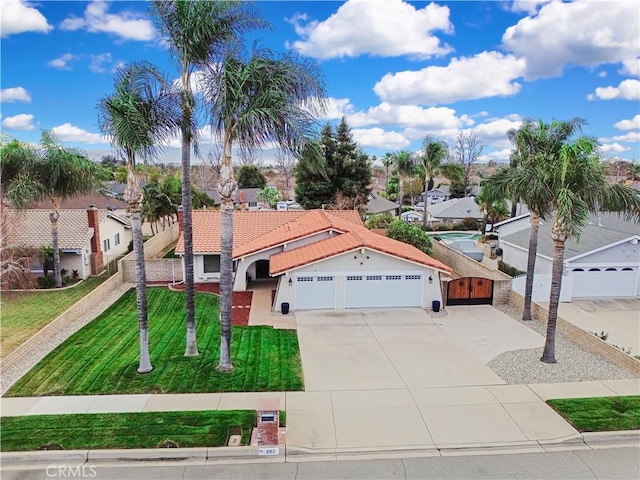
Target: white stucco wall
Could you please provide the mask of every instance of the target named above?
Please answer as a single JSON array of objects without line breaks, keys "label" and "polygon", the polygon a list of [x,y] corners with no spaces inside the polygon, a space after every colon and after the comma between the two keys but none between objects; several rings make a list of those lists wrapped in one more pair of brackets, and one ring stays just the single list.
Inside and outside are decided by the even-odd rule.
[{"label": "white stucco wall", "polygon": [[[504,242],[500,242],[499,246],[503,249],[503,262],[522,271],[527,271],[527,264],[528,252],[526,249]],[[550,274],[552,270],[552,261],[546,257],[537,254],[535,272],[543,274]]]},{"label": "white stucco wall", "polygon": [[568,259],[567,263],[573,267],[582,266],[607,267],[636,266],[640,265],[640,242],[635,244],[627,241],[622,243],[574,260]]},{"label": "white stucco wall", "polygon": [[[326,273],[335,276],[336,296],[336,309],[344,309],[345,276],[358,273],[379,274],[401,273],[406,274],[422,274],[424,279],[424,289],[422,297],[422,307],[430,307],[433,300],[443,301],[438,272],[433,269],[368,249],[364,249],[364,254],[360,250],[339,255],[298,269],[281,276],[274,307],[279,311],[283,302],[290,303],[290,310],[295,310],[296,286],[296,277],[308,274]],[[429,275],[433,280],[432,284],[428,282]],[[288,280],[293,279],[290,287]]]},{"label": "white stucco wall", "polygon": [[66,275],[72,277],[73,270],[77,270],[80,279],[86,279],[90,273],[90,267],[85,266],[83,260],[85,256],[81,253],[68,252],[64,252],[61,256],[61,269],[66,269],[67,271]]},{"label": "white stucco wall", "polygon": [[[110,261],[118,257],[127,253],[129,244],[132,239],[132,228],[126,228],[121,222],[117,221],[107,216],[100,224],[100,235],[101,245],[104,250],[104,240],[108,238],[110,242],[110,249],[102,252],[105,257],[105,262]],[[117,246],[115,241],[117,233],[120,237],[120,241]]]},{"label": "white stucco wall", "polygon": [[499,226],[499,235],[502,237],[524,230],[530,227],[530,215],[507,223]]}]

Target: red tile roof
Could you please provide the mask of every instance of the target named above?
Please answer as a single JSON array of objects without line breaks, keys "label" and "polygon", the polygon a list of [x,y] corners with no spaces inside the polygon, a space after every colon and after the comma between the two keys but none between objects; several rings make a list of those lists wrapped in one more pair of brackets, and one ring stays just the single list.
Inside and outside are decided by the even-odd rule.
[{"label": "red tile roof", "polygon": [[[355,249],[365,247],[450,273],[450,268],[412,246],[372,232],[365,228],[356,211],[308,210],[310,211],[237,211],[233,212],[234,222],[234,238],[233,257],[237,258],[302,238],[319,232],[332,231],[336,232],[335,236],[298,248],[279,253],[271,257],[270,270],[273,275],[313,262]],[[193,236],[194,254],[220,253],[220,232],[221,212],[217,210],[195,210],[193,214]],[[182,234],[175,249],[177,253],[184,253],[184,244]]]}]

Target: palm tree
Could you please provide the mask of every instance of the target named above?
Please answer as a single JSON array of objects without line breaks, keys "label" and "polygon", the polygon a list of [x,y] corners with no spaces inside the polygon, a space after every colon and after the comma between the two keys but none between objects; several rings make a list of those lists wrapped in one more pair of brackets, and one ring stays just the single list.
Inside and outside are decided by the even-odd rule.
[{"label": "palm tree", "polygon": [[[110,173],[78,151],[61,146],[54,135],[47,131],[42,131],[39,153],[27,146],[19,144],[12,147],[11,155],[3,155],[2,175],[10,180],[2,180],[6,185],[6,195],[18,209],[25,208],[30,202],[50,199],[52,207],[50,214],[54,267],[55,287],[62,288],[62,279],[60,265],[60,254],[58,236],[59,205],[62,200],[82,194],[88,194],[101,185],[102,182]],[[22,165],[17,166],[16,161],[22,155]]]},{"label": "palm tree", "polygon": [[402,214],[403,196],[404,198],[403,183],[406,177],[411,175],[414,173],[415,165],[415,159],[411,152],[404,150],[400,150],[395,155],[396,172],[398,176],[398,203],[399,215]]},{"label": "palm tree", "polygon": [[222,218],[221,222],[220,307],[221,339],[219,370],[226,371],[233,369],[230,355],[231,319],[233,224],[233,201],[237,187],[232,166],[232,149],[235,144],[241,150],[262,148],[269,142],[274,142],[284,149],[300,153],[305,146],[312,145],[307,140],[314,132],[315,121],[310,111],[324,109],[325,88],[322,75],[314,61],[300,58],[293,54],[278,55],[266,49],[254,48],[249,58],[245,58],[238,49],[230,45],[224,60],[210,67],[205,73],[206,95],[210,107],[213,130],[222,142],[222,161],[218,189],[221,199]]},{"label": "palm tree", "polygon": [[394,154],[390,152],[386,152],[383,158],[382,159],[383,166],[385,167],[385,188],[388,186],[389,182],[389,167],[391,167],[395,162]]},{"label": "palm tree", "polygon": [[548,124],[541,121],[526,120],[517,130],[508,132],[508,136],[514,144],[511,164],[498,172],[486,182],[486,187],[494,191],[493,196],[510,196],[515,203],[521,199],[528,205],[531,225],[528,252],[523,314],[523,321],[531,321],[531,302],[535,271],[539,227],[540,221],[550,215],[552,207],[552,193],[546,184],[547,164],[558,160],[563,145],[586,123],[581,119],[575,118],[568,121],[554,120]]},{"label": "palm tree", "polygon": [[421,164],[425,174],[425,185],[423,227],[426,231],[427,225],[427,197],[426,193],[433,188],[434,182],[434,177],[439,170],[443,160],[448,157],[448,147],[445,142],[436,140],[428,136],[423,140],[422,149],[422,153],[419,158]]},{"label": "palm tree", "polygon": [[169,47],[179,66],[180,74],[182,119],[181,123],[182,149],[181,159],[182,167],[182,193],[185,285],[187,328],[187,334],[185,356],[198,356],[195,325],[192,221],[191,172],[190,158],[192,143],[197,154],[197,141],[194,117],[196,101],[191,84],[194,72],[205,67],[216,60],[226,42],[243,33],[265,26],[264,22],[255,15],[248,3],[235,0],[221,1],[199,0],[153,0],[152,12]]},{"label": "palm tree", "polygon": [[481,230],[483,236],[485,235],[487,225],[490,220],[492,224],[500,221],[508,216],[508,210],[505,198],[495,191],[483,185],[482,189],[474,199],[483,213],[483,218]]},{"label": "palm tree", "polygon": [[148,347],[146,278],[141,220],[141,193],[135,171],[137,154],[149,159],[156,155],[158,142],[166,141],[179,127],[179,106],[177,98],[170,85],[152,65],[146,62],[139,62],[127,65],[117,70],[114,76],[115,93],[100,98],[97,106],[101,132],[110,137],[113,146],[122,151],[126,158],[127,182],[124,198],[129,204],[132,224],[136,279],[136,299],[138,315],[140,351],[138,373],[145,373],[152,370]]},{"label": "palm tree", "polygon": [[570,238],[579,238],[581,231],[588,223],[591,213],[596,213],[601,210],[622,212],[627,219],[635,217],[636,221],[640,221],[640,194],[628,186],[619,184],[613,185],[609,184],[597,154],[597,144],[595,139],[582,136],[572,142],[567,142],[562,146],[558,161],[546,162],[547,172],[545,183],[553,195],[552,204],[555,216],[551,231],[553,246],[552,276],[545,346],[541,361],[548,363],[555,363],[555,338],[558,307],[563,275],[565,241]]}]

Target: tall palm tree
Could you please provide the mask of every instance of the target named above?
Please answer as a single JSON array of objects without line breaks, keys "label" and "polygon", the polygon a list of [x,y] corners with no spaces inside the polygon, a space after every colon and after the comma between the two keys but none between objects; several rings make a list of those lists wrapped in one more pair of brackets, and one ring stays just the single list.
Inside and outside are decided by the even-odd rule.
[{"label": "tall palm tree", "polygon": [[555,339],[558,307],[563,275],[565,242],[570,238],[579,238],[582,229],[587,225],[591,213],[596,213],[601,210],[622,212],[627,219],[634,218],[640,222],[640,194],[629,186],[618,184],[613,185],[609,184],[597,154],[597,144],[595,139],[582,136],[572,142],[568,142],[562,146],[558,161],[547,163],[547,174],[545,182],[553,195],[552,203],[555,216],[551,231],[553,246],[552,276],[545,346],[541,361],[548,363],[555,363]]},{"label": "tall palm tree", "polygon": [[248,3],[235,0],[218,1],[208,0],[153,0],[152,12],[164,37],[167,41],[171,52],[179,66],[180,74],[182,119],[181,124],[182,143],[181,147],[182,179],[183,233],[185,251],[184,255],[187,332],[185,356],[198,356],[195,323],[193,254],[192,221],[191,172],[190,158],[192,145],[197,152],[197,142],[194,116],[196,107],[196,100],[192,87],[193,73],[217,60],[226,42],[241,34],[267,25],[254,13]]},{"label": "tall palm tree", "polygon": [[74,196],[89,193],[102,184],[109,174],[98,164],[92,161],[79,151],[63,147],[52,133],[48,131],[42,131],[39,151],[34,155],[28,154],[25,158],[26,162],[21,169],[17,178],[8,186],[6,194],[17,208],[25,208],[30,202],[47,199],[51,201],[52,210],[49,215],[51,223],[52,245],[54,252],[54,269],[55,287],[62,287],[58,233],[59,207],[61,201]]},{"label": "tall palm tree", "polygon": [[521,318],[525,321],[531,320],[531,305],[540,221],[548,216],[552,210],[552,194],[546,183],[548,163],[558,160],[563,145],[579,131],[585,123],[583,119],[575,118],[568,121],[554,120],[548,124],[542,121],[527,120],[515,131],[508,132],[508,136],[514,144],[511,164],[498,172],[486,182],[486,189],[495,190],[491,195],[510,196],[515,203],[521,199],[527,204],[531,224],[528,251],[523,314]]},{"label": "tall palm tree", "polygon": [[313,61],[300,58],[293,54],[275,54],[269,50],[255,47],[248,58],[236,47],[230,45],[223,61],[209,67],[205,74],[206,97],[210,106],[212,128],[223,144],[222,161],[218,189],[221,199],[222,218],[221,223],[220,307],[221,341],[219,371],[233,370],[230,353],[231,325],[231,302],[233,275],[232,264],[233,232],[233,201],[237,187],[232,166],[232,149],[234,145],[241,151],[263,147],[269,142],[274,142],[284,149],[299,153],[313,143],[306,141],[315,131],[315,120],[310,112],[323,110],[325,93],[324,81],[320,71]]},{"label": "tall palm tree", "polygon": [[480,208],[483,214],[483,218],[481,230],[483,236],[486,232],[486,227],[490,220],[492,224],[503,220],[508,214],[508,209],[504,196],[494,190],[483,185],[482,189],[474,199]]},{"label": "tall palm tree", "polygon": [[115,92],[100,99],[97,105],[100,129],[126,157],[127,181],[124,198],[128,203],[132,221],[133,245],[135,260],[137,310],[138,314],[140,351],[138,373],[145,373],[152,370],[148,348],[146,277],[141,222],[141,192],[135,172],[136,156],[140,155],[147,159],[153,157],[157,152],[157,145],[172,136],[179,126],[179,106],[176,95],[169,84],[154,66],[146,62],[139,62],[129,64],[117,70],[114,76]]},{"label": "tall palm tree", "polygon": [[385,188],[388,186],[389,182],[389,167],[393,166],[395,161],[394,154],[390,152],[386,152],[383,158],[382,159],[383,166],[385,167]]},{"label": "tall palm tree", "polygon": [[427,225],[427,198],[426,193],[434,187],[434,178],[440,167],[443,161],[448,155],[448,147],[445,142],[436,140],[428,136],[423,140],[422,149],[422,153],[419,157],[419,161],[425,173],[425,185],[423,227],[426,231]]}]

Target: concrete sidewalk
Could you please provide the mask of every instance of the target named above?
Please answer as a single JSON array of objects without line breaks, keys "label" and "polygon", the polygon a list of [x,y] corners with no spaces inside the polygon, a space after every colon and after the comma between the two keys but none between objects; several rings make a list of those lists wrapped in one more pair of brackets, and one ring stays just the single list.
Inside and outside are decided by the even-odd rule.
[{"label": "concrete sidewalk", "polygon": [[281,409],[287,411],[287,447],[301,452],[330,454],[360,452],[498,447],[521,447],[560,444],[567,441],[581,441],[582,436],[543,402],[550,398],[634,395],[640,394],[640,378],[607,381],[527,385],[491,385],[463,387],[309,392],[269,392],[194,394],[131,395],[1,398],[1,416],[58,414],[202,410],[254,409],[259,398],[280,398]]}]

